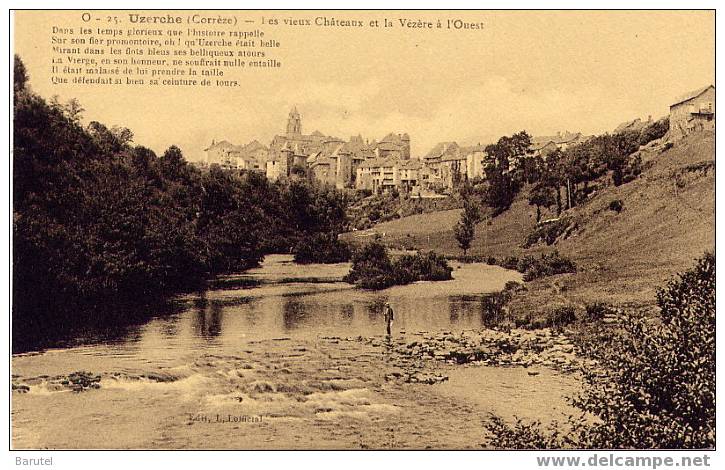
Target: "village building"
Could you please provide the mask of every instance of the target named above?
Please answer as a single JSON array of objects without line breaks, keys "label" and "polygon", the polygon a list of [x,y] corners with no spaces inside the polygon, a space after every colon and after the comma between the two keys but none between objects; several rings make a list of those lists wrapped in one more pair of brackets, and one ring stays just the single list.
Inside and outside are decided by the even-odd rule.
[{"label": "village building", "polygon": [[560,149],[558,145],[554,142],[550,140],[545,141],[538,141],[532,142],[526,155],[530,157],[541,158],[546,160],[547,156],[554,152]]},{"label": "village building", "polygon": [[483,146],[461,147],[455,142],[440,142],[421,159],[411,158],[410,137],[407,133],[389,133],[379,141],[367,141],[360,135],[350,137],[347,141],[315,131],[310,134],[303,134],[302,118],[296,107],[289,112],[284,133],[273,136],[269,149],[255,141],[243,146],[237,146],[227,141],[214,142],[206,150],[208,162],[216,163],[224,168],[263,171],[270,180],[293,176],[312,179],[338,188],[353,188],[381,193],[395,189],[411,194],[421,194],[425,192],[450,192],[462,181],[485,177],[485,150]]},{"label": "village building", "polygon": [[369,190],[376,194],[384,193],[400,186],[400,169],[403,161],[395,158],[385,158],[378,157],[364,161],[357,169],[356,182],[356,189]]},{"label": "village building", "polygon": [[446,188],[451,190],[466,178],[467,158],[462,148],[458,147],[455,149],[445,153],[441,158],[440,165],[440,172],[439,174]]},{"label": "village building", "polygon": [[403,160],[409,160],[411,155],[410,150],[410,138],[407,133],[399,134],[389,133],[379,142],[373,144],[372,146],[375,152],[375,155],[380,158],[395,158]]},{"label": "village building", "polygon": [[714,130],[715,122],[715,86],[710,85],[685,94],[677,98],[674,103],[670,106],[668,139],[672,141],[678,140],[691,133],[704,130]]},{"label": "village building", "polygon": [[233,169],[253,171],[265,171],[265,163],[268,152],[268,148],[255,140],[245,145],[235,145],[225,140],[216,142],[213,139],[211,145],[204,150],[206,155],[204,166],[218,165],[222,168],[227,169]]},{"label": "village building", "polygon": [[444,165],[448,166],[451,164],[444,164],[444,161],[458,153],[459,147],[456,142],[440,142],[433,147],[427,154],[423,156],[422,160],[425,166],[429,169],[429,173],[426,184],[432,186],[443,184],[444,180]]},{"label": "village building", "polygon": [[419,159],[402,160],[398,167],[398,181],[399,179],[401,189],[405,192],[410,192],[421,185],[421,171],[423,168],[423,164]]},{"label": "village building", "polygon": [[612,134],[619,134],[629,132],[639,132],[646,127],[653,123],[651,114],[646,121],[643,121],[639,118],[621,123],[613,130]]},{"label": "village building", "polygon": [[409,157],[410,149],[410,140],[407,134],[400,135],[390,134],[380,142],[368,143],[360,135],[352,137],[347,141],[315,131],[308,135],[302,134],[302,119],[295,106],[289,113],[285,133],[274,137],[270,146],[268,159],[266,165],[266,175],[271,180],[290,175],[293,171],[297,172],[304,171],[308,177],[340,188],[354,187],[358,168],[366,160],[376,158],[381,154],[393,158]]},{"label": "village building", "polygon": [[466,148],[465,154],[466,156],[466,176],[468,180],[481,179],[485,178],[486,156],[485,147],[479,143],[478,145]]},{"label": "village building", "polygon": [[324,142],[321,150],[307,157],[306,162],[309,177],[316,180],[336,187],[339,189],[350,187],[353,183],[353,171],[352,154],[346,144],[342,140],[335,138],[330,138]]},{"label": "village building", "polygon": [[541,157],[545,159],[548,155],[557,150],[564,151],[570,147],[587,141],[592,136],[586,136],[579,132],[572,132],[567,131],[563,132],[558,132],[554,135],[531,137],[531,145],[527,153],[528,156]]},{"label": "village building", "polygon": [[[583,143],[593,137],[585,135],[580,132],[573,133],[565,130],[565,132],[559,132],[554,135],[531,137],[531,144],[526,153],[527,157],[541,158],[545,161],[549,155],[557,151],[564,151],[573,146]],[[518,162],[510,162],[511,169],[515,168]],[[632,124],[632,121],[627,122]]]},{"label": "village building", "polygon": [[428,189],[440,189],[451,190],[462,181],[467,180],[480,179],[485,177],[486,154],[484,146],[480,145],[468,147],[461,147],[455,142],[439,142],[422,159],[424,165],[428,171],[421,175],[421,185]]}]

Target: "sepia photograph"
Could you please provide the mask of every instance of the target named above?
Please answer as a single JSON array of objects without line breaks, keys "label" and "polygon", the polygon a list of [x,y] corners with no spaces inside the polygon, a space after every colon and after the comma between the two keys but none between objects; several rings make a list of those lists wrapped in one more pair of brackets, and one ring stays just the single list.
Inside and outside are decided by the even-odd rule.
[{"label": "sepia photograph", "polygon": [[[715,370],[715,10],[10,10],[10,151],[9,448],[14,451],[105,450],[476,450],[468,456],[494,457],[501,450],[599,451],[561,462],[547,452],[527,456],[530,465],[567,467],[594,466],[657,468],[659,460],[627,461],[618,450],[691,450],[668,455],[660,467],[709,467],[716,443]],[[43,465],[21,451],[15,466]]]}]

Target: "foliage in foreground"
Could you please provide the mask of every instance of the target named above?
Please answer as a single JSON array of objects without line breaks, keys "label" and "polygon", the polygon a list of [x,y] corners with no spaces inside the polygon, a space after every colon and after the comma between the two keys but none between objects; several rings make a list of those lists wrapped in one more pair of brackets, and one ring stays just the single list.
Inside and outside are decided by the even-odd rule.
[{"label": "foliage in foreground", "polygon": [[[15,67],[13,149],[13,331],[35,332],[53,322],[64,324],[78,320],[85,308],[109,299],[120,301],[144,300],[195,287],[205,279],[216,274],[247,269],[257,264],[266,252],[290,252],[300,240],[322,233],[340,233],[345,225],[346,197],[339,191],[299,180],[270,183],[263,175],[225,171],[215,166],[204,172],[186,163],[180,148],[172,146],[159,156],[149,149],[133,143],[133,133],[127,128],[106,126],[94,120],[84,127],[81,122],[82,109],[76,100],[63,104],[54,99],[47,101],[31,91],[23,64],[16,56]],[[90,309],[95,317],[108,316],[108,309]]]},{"label": "foliage in foreground", "polygon": [[[583,412],[583,419],[572,421],[571,430],[565,433],[555,426],[546,429],[537,423],[518,423],[512,427],[497,418],[486,425],[495,446],[509,448],[558,448],[562,447],[632,449],[702,449],[715,446],[715,257],[707,252],[691,270],[671,281],[656,294],[660,312],[657,318],[636,317],[622,324],[622,331],[605,342],[593,341],[587,353],[598,361],[601,369],[588,371],[585,375],[585,391],[571,402]],[[566,433],[566,439],[559,438]]]},{"label": "foliage in foreground", "polygon": [[395,285],[403,285],[418,281],[439,281],[452,279],[452,269],[444,257],[433,252],[404,255],[393,261],[390,257],[385,246],[378,242],[371,242],[355,252],[352,258],[353,265],[350,272],[345,276],[344,280],[357,286],[368,289],[383,289]]}]

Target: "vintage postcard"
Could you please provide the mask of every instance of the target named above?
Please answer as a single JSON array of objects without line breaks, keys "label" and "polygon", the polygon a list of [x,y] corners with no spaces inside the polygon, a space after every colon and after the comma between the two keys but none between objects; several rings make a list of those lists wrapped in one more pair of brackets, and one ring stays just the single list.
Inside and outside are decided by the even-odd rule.
[{"label": "vintage postcard", "polygon": [[[706,465],[715,446],[715,11],[311,10],[18,10],[12,12],[12,268],[11,449],[342,450],[696,449],[699,453],[673,454],[670,466]],[[599,452],[586,466],[627,465],[619,454]]]}]

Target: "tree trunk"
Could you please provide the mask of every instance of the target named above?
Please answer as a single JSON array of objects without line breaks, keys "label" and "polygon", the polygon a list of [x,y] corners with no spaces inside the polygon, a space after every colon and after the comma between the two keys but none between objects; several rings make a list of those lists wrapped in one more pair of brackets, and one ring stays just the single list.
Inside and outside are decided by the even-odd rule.
[{"label": "tree trunk", "polygon": [[572,201],[571,186],[570,179],[567,178],[567,208],[570,209],[571,209],[572,205]]},{"label": "tree trunk", "polygon": [[557,216],[561,215],[562,210],[562,206],[561,187],[557,185],[557,195],[556,199],[557,205]]}]

